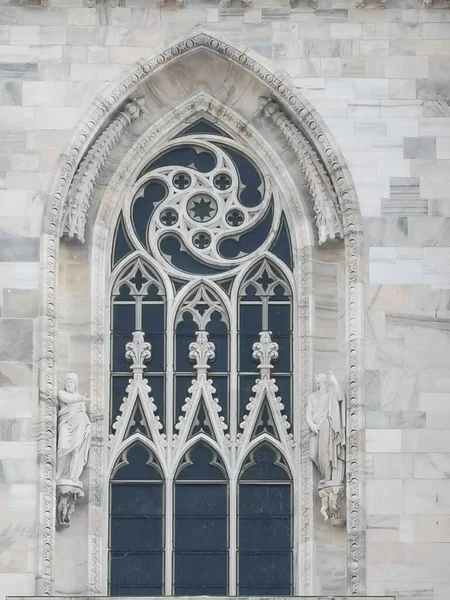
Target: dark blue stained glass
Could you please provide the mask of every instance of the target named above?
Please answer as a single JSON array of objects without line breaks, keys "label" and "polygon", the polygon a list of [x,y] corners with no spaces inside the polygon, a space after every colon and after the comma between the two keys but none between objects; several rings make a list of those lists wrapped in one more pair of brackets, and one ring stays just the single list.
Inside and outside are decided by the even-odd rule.
[{"label": "dark blue stained glass", "polygon": [[136,233],[144,247],[147,247],[147,236],[146,236],[148,224],[156,207],[167,195],[167,190],[165,184],[160,180],[152,179],[146,184],[142,195],[138,197],[133,201],[132,210],[132,220]]},{"label": "dark blue stained glass", "polygon": [[177,481],[206,481],[210,480],[215,481],[225,479],[225,471],[221,461],[216,452],[206,444],[202,442],[189,450],[188,455],[178,468]]},{"label": "dark blue stained glass", "polygon": [[116,228],[114,239],[113,257],[112,268],[123,258],[129,254],[133,251],[132,247],[125,232],[122,213],[118,221]]},{"label": "dark blue stained glass", "polygon": [[271,252],[285,263],[292,272],[293,268],[293,263],[291,241],[286,220],[284,212],[281,220],[278,234],[274,242],[270,248]]},{"label": "dark blue stained glass", "polygon": [[218,282],[217,282],[219,286],[223,289],[228,296],[230,295],[230,292],[234,279],[229,279],[229,280]]},{"label": "dark blue stained glass", "polygon": [[239,486],[239,520],[238,563],[239,594],[258,595],[290,595],[292,591],[292,527],[291,484],[240,484]]},{"label": "dark blue stained glass", "polygon": [[115,296],[114,299],[116,301],[125,300],[129,300],[134,301],[134,299],[130,294],[130,288],[128,284],[125,283],[120,286],[119,291],[119,295]]},{"label": "dark blue stained glass", "polygon": [[176,484],[175,489],[175,515],[176,531],[175,546],[178,551],[218,551],[226,549],[227,543],[227,484],[194,484]]},{"label": "dark blue stained glass", "polygon": [[128,483],[124,484],[112,484],[111,489],[111,547],[114,552],[122,552],[129,551],[133,552],[156,551],[161,551],[163,542],[163,512],[162,505],[163,497],[163,484],[137,484]]},{"label": "dark blue stained glass", "polygon": [[210,370],[211,373],[218,372],[226,372],[228,369],[228,329],[226,324],[221,320],[222,316],[218,311],[214,311],[211,316],[211,321],[207,324],[206,328],[209,334],[209,341],[213,342],[215,346],[215,360],[211,363]]},{"label": "dark blue stained glass", "polygon": [[289,475],[286,469],[280,463],[280,459],[277,463],[277,451],[271,446],[267,444],[263,444],[259,446],[248,456],[241,472],[240,479],[244,481],[280,481],[289,480]]},{"label": "dark blue stained glass", "polygon": [[175,378],[175,401],[174,420],[176,424],[180,416],[184,416],[184,412],[182,412],[182,408],[188,395],[188,388],[192,385],[192,381],[196,374],[194,374],[187,376],[183,376],[177,375]]},{"label": "dark blue stained glass", "polygon": [[[157,464],[149,464],[154,460],[151,450],[140,443],[136,443],[126,450],[126,463],[118,468],[113,477],[113,481],[126,481],[137,480],[141,481],[156,480],[161,480],[161,474],[156,465]],[[122,460],[121,456],[119,460],[119,466]]]},{"label": "dark blue stained glass", "polygon": [[227,562],[228,558],[227,549],[228,541],[227,528],[227,509],[228,501],[226,484],[175,484],[175,595],[215,595],[226,594],[227,586]]},{"label": "dark blue stained glass", "polygon": [[220,129],[215,125],[204,119],[200,119],[188,127],[178,134],[180,137],[185,135],[198,134],[202,134],[219,135],[229,137],[225,132]]},{"label": "dark blue stained glass", "polygon": [[170,264],[186,273],[204,275],[218,274],[224,271],[221,269],[216,269],[198,261],[183,249],[180,241],[176,235],[166,235],[160,242],[160,249]]},{"label": "dark blue stained glass", "polygon": [[262,197],[260,189],[258,189],[263,183],[259,172],[249,159],[236,150],[231,148],[227,145],[223,144],[218,144],[232,159],[235,164],[238,171],[241,184],[239,198],[241,203],[246,207],[254,207],[260,204]]},{"label": "dark blue stained glass", "polygon": [[182,321],[179,322],[176,329],[175,344],[175,369],[179,372],[194,372],[194,368],[193,364],[189,359],[189,344],[195,341],[198,327],[194,321],[191,312],[184,312]]},{"label": "dark blue stained glass", "polygon": [[286,334],[290,333],[291,329],[291,308],[290,304],[279,304],[269,303],[269,330],[275,331],[279,333]]},{"label": "dark blue stained glass", "polygon": [[115,552],[111,552],[110,581],[110,596],[161,596],[163,593],[163,552],[149,552],[145,553],[123,552]]},{"label": "dark blue stained glass", "polygon": [[112,425],[115,423],[116,419],[120,414],[120,407],[122,403],[126,393],[126,388],[130,379],[131,374],[127,376],[121,376],[113,375],[111,378],[111,386],[110,417],[111,432],[113,432]]},{"label": "dark blue stained glass", "polygon": [[277,301],[281,300],[284,301],[289,300],[291,295],[289,287],[285,283],[281,283],[275,287],[273,291],[273,296],[271,296],[270,301]]},{"label": "dark blue stained glass", "polygon": [[[262,549],[279,550],[291,550],[291,485],[253,485],[241,484],[239,488],[239,516],[240,550],[258,550]],[[270,539],[270,546],[265,545]]]},{"label": "dark blue stained glass", "polygon": [[140,177],[144,174],[158,168],[168,166],[181,166],[193,168],[203,173],[207,173],[214,169],[216,165],[216,160],[213,154],[212,154],[205,149],[198,146],[181,145],[177,147],[166,151],[146,166],[139,176]]},{"label": "dark blue stained glass", "polygon": [[152,283],[148,286],[147,290],[147,294],[144,298],[144,301],[155,301],[162,300],[163,296],[161,295],[158,286],[154,283]]},{"label": "dark blue stained glass", "polygon": [[252,355],[253,352],[252,347],[254,343],[259,341],[259,334],[262,330],[262,308],[261,304],[245,304],[241,303],[239,309],[240,316],[239,323],[240,330],[239,341],[239,370],[242,372],[257,372],[257,364]]},{"label": "dark blue stained glass", "polygon": [[142,329],[145,334],[145,340],[151,343],[151,348],[152,356],[151,360],[146,363],[146,370],[150,372],[163,372],[165,368],[165,308],[163,304],[142,304]]},{"label": "dark blue stained glass", "polygon": [[230,259],[235,258],[239,255],[249,254],[258,249],[265,241],[271,230],[273,219],[273,198],[269,207],[263,218],[253,228],[239,236],[239,239],[226,239],[219,244],[218,249],[220,254],[225,258]]},{"label": "dark blue stained glass", "polygon": [[274,365],[274,373],[287,373],[291,372],[292,368],[291,353],[291,334],[281,334],[277,333],[277,329],[274,328],[272,340],[278,344],[279,348],[278,353],[278,357],[277,361],[273,363]]},{"label": "dark blue stained glass", "polygon": [[238,592],[240,596],[260,596],[264,597],[285,596],[292,596],[292,551],[281,552],[267,550],[270,541],[266,540],[264,548],[255,552],[239,552],[239,559],[238,574],[239,579]]},{"label": "dark blue stained glass", "polygon": [[112,337],[112,371],[119,372],[130,372],[130,361],[125,359],[125,345],[132,340],[132,333],[135,329],[135,304],[114,304],[113,309],[112,328],[113,332]]},{"label": "dark blue stained glass", "polygon": [[288,431],[292,432],[292,420],[291,383],[291,376],[283,376],[275,374],[273,375],[276,379],[276,384],[279,389],[277,396],[281,397],[282,402],[284,406],[283,412],[287,417],[288,420],[291,425],[291,429]]},{"label": "dark blue stained glass", "polygon": [[175,552],[175,586],[174,595],[179,596],[225,596],[227,593],[227,573],[228,553],[225,551],[214,551],[213,553],[201,552]]}]

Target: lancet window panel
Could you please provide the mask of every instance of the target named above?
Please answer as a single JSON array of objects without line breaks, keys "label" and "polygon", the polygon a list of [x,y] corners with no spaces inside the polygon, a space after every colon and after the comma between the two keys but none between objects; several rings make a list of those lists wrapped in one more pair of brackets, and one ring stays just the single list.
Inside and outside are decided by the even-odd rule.
[{"label": "lancet window panel", "polygon": [[[110,593],[125,595],[288,595],[293,593],[292,549],[294,525],[292,468],[295,439],[293,393],[299,379],[294,379],[294,315],[293,256],[288,221],[283,209],[282,192],[273,182],[266,167],[250,151],[213,125],[201,120],[187,128],[152,159],[141,172],[118,217],[112,250],[111,297],[111,431],[109,444],[110,494]],[[147,530],[159,528],[151,547],[137,546],[133,551],[124,532],[132,530],[141,518]],[[145,467],[143,478],[134,480],[129,469],[135,454]],[[146,569],[147,574],[132,585],[129,575],[134,570]]]}]

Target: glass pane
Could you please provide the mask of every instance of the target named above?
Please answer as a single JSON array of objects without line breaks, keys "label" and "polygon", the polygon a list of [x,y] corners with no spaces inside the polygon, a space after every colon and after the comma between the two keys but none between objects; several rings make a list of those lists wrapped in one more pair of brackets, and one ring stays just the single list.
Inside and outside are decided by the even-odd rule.
[{"label": "glass pane", "polygon": [[132,216],[134,228],[137,235],[144,247],[147,247],[147,241],[146,237],[147,227],[154,210],[157,204],[164,199],[167,193],[166,187],[162,181],[154,179],[146,183],[145,187],[141,194],[134,200],[132,208]]},{"label": "glass pane", "polygon": [[241,235],[238,240],[230,238],[225,240],[221,243],[218,246],[219,253],[225,258],[231,259],[241,255],[249,254],[254,251],[265,242],[266,239],[270,232],[273,221],[273,199],[266,214],[253,229]]},{"label": "glass pane", "polygon": [[250,453],[245,462],[240,476],[241,480],[246,480],[279,481],[288,480],[289,476],[287,470],[281,466],[282,457],[278,455],[277,451],[267,444],[262,444]]},{"label": "glass pane", "polygon": [[215,157],[202,147],[195,146],[182,145],[163,153],[153,161],[147,165],[140,175],[154,169],[165,166],[183,166],[196,169],[203,173],[209,172],[215,168],[216,162]]},{"label": "glass pane", "polygon": [[156,414],[160,419],[163,424],[165,423],[165,400],[164,393],[165,387],[165,380],[164,376],[145,375],[151,388],[150,394],[153,398],[157,409]]},{"label": "glass pane", "polygon": [[262,199],[261,191],[263,188],[263,183],[260,175],[258,171],[248,158],[244,156],[238,151],[231,148],[227,145],[218,144],[232,159],[235,164],[238,171],[241,184],[240,186],[239,197],[241,203],[246,207],[254,207],[260,204]]},{"label": "glass pane", "polygon": [[145,340],[151,343],[152,359],[146,363],[146,370],[150,372],[163,372],[165,368],[165,337],[164,333],[165,325],[165,314],[164,305],[160,304],[142,304],[142,328],[145,334]]},{"label": "glass pane", "polygon": [[162,551],[163,535],[162,526],[163,522],[162,509],[162,484],[127,484],[112,484],[111,489],[111,547],[113,551],[126,551],[139,552],[151,550]]},{"label": "glass pane", "polygon": [[195,375],[191,375],[187,376],[175,376],[175,401],[174,422],[177,423],[180,416],[184,416],[185,412],[182,412],[182,408],[188,395],[188,390],[191,385],[192,380]]},{"label": "glass pane", "polygon": [[229,136],[216,126],[207,121],[203,119],[200,119],[193,124],[188,127],[178,135],[182,136],[192,134],[206,133],[206,134]]},{"label": "glass pane", "polygon": [[112,266],[114,267],[119,261],[127,255],[132,252],[132,248],[125,232],[122,214],[117,223],[114,241],[113,258]]},{"label": "glass pane", "polygon": [[193,364],[189,359],[189,344],[194,341],[195,341],[196,337],[195,333],[199,327],[194,323],[192,314],[186,311],[183,315],[183,320],[177,324],[175,345],[176,357],[175,367],[178,372],[194,372]]},{"label": "glass pane", "polygon": [[211,320],[208,324],[206,328],[209,334],[209,340],[215,344],[215,360],[211,363],[210,372],[226,372],[228,369],[228,332],[227,325],[221,319],[221,315],[218,311],[214,311],[211,316]]},{"label": "glass pane", "polygon": [[196,481],[215,480],[225,480],[225,471],[216,452],[204,443],[199,443],[188,451],[178,470],[177,479],[187,481],[198,480]]},{"label": "glass pane", "polygon": [[212,554],[199,552],[191,553],[175,552],[175,578],[174,593],[178,596],[223,596],[227,594],[227,570],[228,556],[226,552],[221,552],[215,551]]},{"label": "glass pane", "polygon": [[[216,390],[214,397],[218,399],[220,406],[222,410],[219,414],[219,416],[223,416],[227,424],[229,423],[228,416],[228,377],[224,376],[220,376],[214,375],[213,380],[213,385]],[[226,429],[226,434],[228,431]]]},{"label": "glass pane", "polygon": [[258,595],[290,595],[292,584],[291,570],[292,556],[291,548],[292,544],[291,535],[291,484],[284,485],[262,484],[257,485],[239,484],[239,562],[238,566],[239,586],[239,594]]},{"label": "glass pane", "polygon": [[126,450],[124,455],[121,456],[118,461],[119,465],[123,462],[124,464],[118,468],[113,478],[115,480],[160,480],[161,476],[158,469],[155,464],[151,464],[154,460],[151,450],[140,443],[136,443]]},{"label": "glass pane", "polygon": [[111,552],[110,571],[110,596],[160,596],[163,592],[163,552],[146,553],[118,552]]},{"label": "glass pane", "polygon": [[259,341],[259,334],[262,329],[262,308],[261,304],[240,304],[240,317],[239,356],[240,360],[239,369],[242,372],[257,372],[257,363],[252,356],[253,351],[252,347],[255,342]]},{"label": "glass pane", "polygon": [[267,550],[267,542],[264,550],[259,550],[256,552],[239,552],[239,580],[238,593],[242,596],[288,596],[292,595],[292,552],[272,552]]},{"label": "glass pane", "polygon": [[280,226],[278,235],[270,250],[273,254],[282,260],[289,268],[292,272],[293,264],[291,242],[289,233],[285,217],[283,215]]},{"label": "glass pane", "polygon": [[174,568],[175,594],[204,595],[213,595],[226,594],[227,584],[227,484],[175,484],[175,563]]},{"label": "glass pane", "polygon": [[112,371],[119,372],[130,372],[130,361],[126,360],[125,355],[125,347],[128,342],[132,341],[132,333],[135,329],[135,304],[117,304],[113,306],[113,320],[112,325],[113,329],[112,340]]},{"label": "glass pane", "polygon": [[177,550],[190,551],[217,551],[224,550],[227,545],[227,484],[176,484],[175,491],[175,546]]}]

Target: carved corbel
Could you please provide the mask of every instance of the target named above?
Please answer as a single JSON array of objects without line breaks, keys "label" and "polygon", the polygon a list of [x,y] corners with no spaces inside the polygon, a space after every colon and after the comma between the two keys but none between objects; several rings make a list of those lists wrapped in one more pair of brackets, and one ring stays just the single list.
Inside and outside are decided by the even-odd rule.
[{"label": "carved corbel", "polygon": [[142,114],[143,99],[132,99],[126,103],[124,107],[109,125],[96,140],[93,145],[83,158],[77,170],[70,186],[60,225],[61,236],[70,239],[76,238],[84,244],[86,218],[91,196],[93,190],[101,169],[105,163],[112,149],[119,140],[128,126]]},{"label": "carved corbel", "polygon": [[319,244],[338,238],[342,238],[344,234],[341,211],[337,197],[332,182],[319,157],[308,140],[284,113],[274,101],[264,98],[262,106],[262,114],[268,116],[280,129],[297,158],[305,175],[313,199],[319,240]]},{"label": "carved corbel", "polygon": [[433,0],[423,0],[423,4],[424,8],[432,8],[433,2]]}]

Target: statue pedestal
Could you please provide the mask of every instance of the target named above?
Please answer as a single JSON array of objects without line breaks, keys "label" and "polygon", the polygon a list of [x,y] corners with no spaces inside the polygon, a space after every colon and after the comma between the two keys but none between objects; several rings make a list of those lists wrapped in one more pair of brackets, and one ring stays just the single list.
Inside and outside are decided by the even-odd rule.
[{"label": "statue pedestal", "polygon": [[321,507],[320,511],[326,521],[330,520],[331,525],[338,527],[342,527],[345,523],[344,501],[345,487],[342,482],[325,481],[321,480],[318,485],[318,494],[321,499]]},{"label": "statue pedestal", "polygon": [[56,481],[56,497],[57,501],[56,514],[56,529],[62,529],[70,527],[70,517],[74,512],[77,499],[84,496],[81,481],[61,480]]}]

